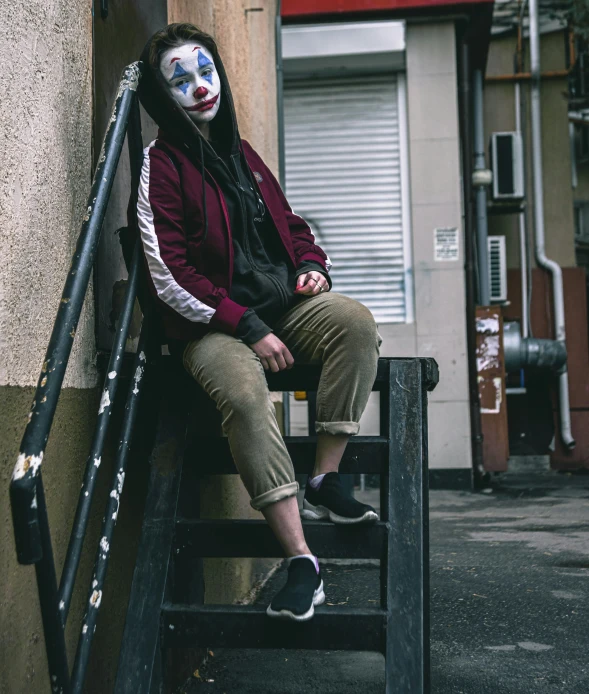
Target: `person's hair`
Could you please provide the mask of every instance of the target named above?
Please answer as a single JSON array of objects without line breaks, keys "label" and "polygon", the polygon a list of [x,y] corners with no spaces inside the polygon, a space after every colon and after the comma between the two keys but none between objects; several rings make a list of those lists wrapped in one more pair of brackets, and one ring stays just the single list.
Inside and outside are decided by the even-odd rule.
[{"label": "person's hair", "polygon": [[164,52],[171,48],[180,46],[190,41],[196,41],[202,44],[215,57],[217,54],[217,48],[214,40],[211,36],[194,25],[189,23],[174,23],[165,27],[152,36],[149,53],[149,60],[150,66],[154,69],[159,69],[161,58]]}]

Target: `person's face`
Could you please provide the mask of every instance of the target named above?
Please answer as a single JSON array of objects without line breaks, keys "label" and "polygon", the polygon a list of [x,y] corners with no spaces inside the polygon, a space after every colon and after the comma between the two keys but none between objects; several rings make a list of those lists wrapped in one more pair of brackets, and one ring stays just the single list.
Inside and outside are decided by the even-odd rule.
[{"label": "person's face", "polygon": [[221,95],[221,86],[220,79],[211,54],[206,48],[195,42],[189,42],[181,46],[168,49],[162,56],[160,63],[160,70],[167,82],[171,95],[186,112],[196,125],[208,123],[213,120],[219,110]]}]

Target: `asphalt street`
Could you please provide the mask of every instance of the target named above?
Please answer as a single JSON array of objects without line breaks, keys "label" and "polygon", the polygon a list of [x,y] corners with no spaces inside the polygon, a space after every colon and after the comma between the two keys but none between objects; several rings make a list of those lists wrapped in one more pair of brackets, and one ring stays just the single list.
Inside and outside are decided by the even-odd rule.
[{"label": "asphalt street", "polygon": [[[589,694],[589,629],[587,622],[589,595],[589,476],[546,474],[511,476],[487,493],[432,491],[430,503],[431,533],[431,596],[432,694]],[[218,650],[178,692],[194,694],[382,694],[384,690],[384,658],[374,653],[238,650]],[[322,563],[328,605],[340,603],[352,606],[373,606],[378,599],[378,563]],[[262,589],[256,601],[266,605],[285,580],[283,568]],[[370,489],[366,497],[373,502],[378,495]]]}]

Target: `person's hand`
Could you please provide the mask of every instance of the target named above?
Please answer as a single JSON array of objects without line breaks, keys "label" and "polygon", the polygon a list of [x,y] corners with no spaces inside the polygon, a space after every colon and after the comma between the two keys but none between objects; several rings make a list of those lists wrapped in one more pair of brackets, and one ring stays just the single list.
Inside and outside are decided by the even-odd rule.
[{"label": "person's hand", "polygon": [[315,295],[329,290],[329,285],[325,277],[319,271],[311,271],[300,275],[297,279],[297,284],[294,293],[308,295]]},{"label": "person's hand", "polygon": [[285,344],[273,333],[270,333],[260,340],[249,346],[256,354],[259,358],[265,370],[270,370],[273,372],[278,372],[285,369],[290,369],[294,364],[294,359]]}]

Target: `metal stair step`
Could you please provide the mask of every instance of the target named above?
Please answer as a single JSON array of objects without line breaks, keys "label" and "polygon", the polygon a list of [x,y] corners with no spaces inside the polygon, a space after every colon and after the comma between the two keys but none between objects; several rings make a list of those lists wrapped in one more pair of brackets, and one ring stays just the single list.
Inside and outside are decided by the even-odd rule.
[{"label": "metal stair step", "polygon": [[[176,523],[174,545],[175,554],[187,553],[196,557],[283,557],[284,553],[266,522],[262,520],[204,520],[178,519]],[[323,559],[339,558],[382,559],[386,544],[388,525],[382,521],[372,525],[338,526],[328,522],[316,521],[303,521],[305,538],[317,556]]]},{"label": "metal stair step", "polygon": [[165,647],[188,647],[199,646],[215,648],[279,648],[325,650],[383,651],[387,612],[379,608],[354,608],[325,605],[317,608],[314,618],[303,624],[269,618],[265,612],[267,606],[259,605],[238,606],[234,605],[218,605],[188,606],[165,603],[162,608],[162,634]]},{"label": "metal stair step", "polygon": [[[340,466],[340,473],[351,473],[380,474],[389,465],[388,438],[378,436],[355,436],[350,439]],[[230,451],[227,437],[195,437],[187,448],[185,462],[197,465],[202,474],[232,474],[237,473]],[[284,439],[296,472],[305,474],[311,471],[314,463],[317,437],[303,436],[291,436]]]}]

